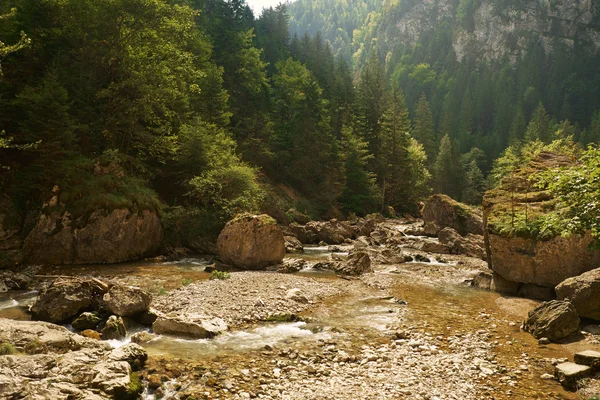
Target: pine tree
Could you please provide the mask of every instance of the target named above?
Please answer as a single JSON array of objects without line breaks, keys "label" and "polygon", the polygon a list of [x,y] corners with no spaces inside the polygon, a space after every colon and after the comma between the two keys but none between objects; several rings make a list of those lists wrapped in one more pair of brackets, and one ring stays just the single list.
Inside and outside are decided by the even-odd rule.
[{"label": "pine tree", "polygon": [[457,199],[460,192],[460,188],[458,184],[458,167],[454,151],[453,152],[452,144],[447,134],[441,140],[439,151],[435,162],[433,166],[434,186],[434,192],[445,194]]},{"label": "pine tree", "polygon": [[550,125],[550,121],[545,109],[542,103],[540,102],[529,123],[525,135],[525,141],[533,141],[537,139],[545,143],[549,143],[551,140]]},{"label": "pine tree", "polygon": [[425,94],[423,93],[418,103],[415,117],[413,134],[414,138],[422,144],[429,160],[435,160],[435,131],[433,117]]},{"label": "pine tree", "polygon": [[475,160],[472,160],[469,164],[466,171],[466,186],[463,192],[461,197],[463,202],[476,205],[480,205],[482,201],[485,190],[485,179],[482,173]]}]

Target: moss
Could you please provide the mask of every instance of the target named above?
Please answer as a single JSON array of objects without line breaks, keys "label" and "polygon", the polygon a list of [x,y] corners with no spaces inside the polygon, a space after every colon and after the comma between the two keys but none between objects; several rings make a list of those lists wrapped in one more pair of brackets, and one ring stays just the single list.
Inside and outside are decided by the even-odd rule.
[{"label": "moss", "polygon": [[243,221],[248,221],[256,219],[261,223],[265,225],[276,225],[277,221],[273,218],[268,215],[264,214],[257,215],[248,213],[242,213],[235,216],[229,223],[233,223]]},{"label": "moss", "polygon": [[231,276],[229,272],[223,271],[215,270],[211,272],[210,280],[225,280],[230,279]]},{"label": "moss", "polygon": [[33,339],[25,345],[24,349],[25,353],[30,354],[37,354],[41,353],[45,350],[43,345],[41,343],[38,338],[34,338],[36,339]]},{"label": "moss", "polygon": [[144,388],[142,382],[142,381],[138,373],[132,372],[130,375],[130,381],[128,389],[128,392],[132,399],[133,398],[138,398],[141,393],[142,393]]},{"label": "moss", "polygon": [[16,348],[10,343],[6,342],[2,342],[0,345],[0,355],[7,355],[16,354],[17,352]]}]

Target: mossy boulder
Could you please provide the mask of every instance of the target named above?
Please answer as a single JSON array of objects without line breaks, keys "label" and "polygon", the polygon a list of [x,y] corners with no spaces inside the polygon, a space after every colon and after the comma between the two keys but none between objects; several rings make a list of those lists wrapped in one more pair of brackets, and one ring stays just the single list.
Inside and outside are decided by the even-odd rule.
[{"label": "mossy boulder", "polygon": [[246,213],[237,216],[227,223],[217,239],[217,249],[223,263],[244,269],[263,269],[271,265],[281,263],[285,255],[285,242],[283,233],[274,219],[266,215],[255,215]]},{"label": "mossy boulder", "polygon": [[472,234],[481,235],[483,232],[483,224],[482,213],[480,209],[458,202],[447,196],[442,194],[437,194],[428,198],[424,205],[422,213],[425,224],[434,224],[441,229],[448,227],[453,229],[462,235]]},{"label": "mossy boulder", "polygon": [[536,187],[536,176],[546,169],[569,165],[575,162],[572,157],[548,152],[541,152],[533,161],[503,180],[498,187],[486,193],[483,204],[484,237],[489,267],[509,281],[539,285],[544,287],[553,288],[567,278],[579,275],[600,265],[600,252],[590,246],[594,240],[589,232],[564,237],[548,228],[542,229],[541,221],[556,210],[557,205],[551,194],[541,188]]}]

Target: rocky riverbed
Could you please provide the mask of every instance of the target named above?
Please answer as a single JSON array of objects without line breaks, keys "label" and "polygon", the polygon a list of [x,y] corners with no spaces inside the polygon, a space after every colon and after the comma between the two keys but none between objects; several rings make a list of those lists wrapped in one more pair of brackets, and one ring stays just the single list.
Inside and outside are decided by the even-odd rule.
[{"label": "rocky riverbed", "polygon": [[[144,399],[229,399],[252,398],[275,399],[532,399],[588,399],[599,394],[597,380],[583,380],[580,392],[568,392],[553,378],[554,365],[571,357],[576,351],[598,347],[600,329],[561,343],[542,344],[519,328],[529,311],[537,305],[537,301],[511,297],[470,287],[475,276],[487,268],[481,258],[452,254],[452,248],[436,247],[440,241],[414,232],[416,224],[405,221],[385,221],[367,239],[359,238],[333,249],[323,246],[301,258],[299,262],[286,260],[284,271],[294,270],[290,265],[305,268],[299,274],[257,271],[230,272],[230,279],[210,280],[210,274],[204,271],[210,260],[192,259],[168,263],[160,260],[108,266],[45,268],[37,272],[39,284],[50,281],[57,275],[93,276],[114,284],[136,285],[154,294],[150,307],[158,314],[185,318],[195,314],[223,320],[229,330],[212,339],[160,335],[146,337],[140,347],[129,343],[131,331],[124,340],[110,342],[120,349],[114,350],[104,342],[97,342],[60,328],[60,334],[70,345],[58,351],[41,345],[34,353],[26,349],[30,340],[14,341],[14,334],[0,334],[0,341],[17,342],[16,355],[0,356],[0,393],[37,393],[43,385],[34,383],[34,377],[53,384],[36,398],[114,398],[114,389],[101,387],[96,366],[119,361],[113,353],[144,348],[149,357],[142,369],[139,360],[108,368],[116,379],[102,379],[129,388],[138,376],[142,382]],[[370,255],[372,272],[342,278],[325,269],[343,261],[358,242],[362,252]],[[2,302],[0,317],[27,318],[24,308],[31,299],[31,294]],[[40,374],[28,375],[22,366],[32,365]],[[443,254],[427,252],[428,246],[442,250]]]}]

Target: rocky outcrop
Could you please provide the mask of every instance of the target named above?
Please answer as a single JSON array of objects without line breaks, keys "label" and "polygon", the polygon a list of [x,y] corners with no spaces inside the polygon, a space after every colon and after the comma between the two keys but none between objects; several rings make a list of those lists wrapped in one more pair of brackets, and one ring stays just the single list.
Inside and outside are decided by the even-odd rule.
[{"label": "rocky outcrop", "polygon": [[568,165],[574,161],[571,157],[546,152],[542,152],[527,166],[516,172],[509,179],[505,179],[499,187],[486,193],[483,204],[484,208],[485,241],[489,267],[509,281],[527,283],[552,288],[567,278],[577,276],[600,265],[600,251],[590,249],[593,238],[589,232],[582,235],[573,234],[568,237],[558,235],[550,237],[540,235],[533,229],[521,229],[520,226],[531,226],[530,222],[534,222],[536,218],[554,207],[553,199],[546,191],[533,188],[530,177],[546,169]]},{"label": "rocky outcrop", "polygon": [[441,229],[448,227],[453,229],[462,235],[473,234],[481,235],[483,232],[483,221],[481,211],[473,207],[458,202],[445,195],[437,194],[428,198],[425,203],[422,212],[425,225],[434,224]]},{"label": "rocky outcrop", "polygon": [[484,236],[469,234],[465,236],[460,235],[457,231],[451,228],[444,228],[439,232],[438,236],[440,243],[449,246],[452,254],[460,254],[481,259],[486,260],[486,254],[484,246]]},{"label": "rocky outcrop", "polygon": [[567,300],[571,302],[581,317],[600,320],[600,267],[573,278],[569,278],[559,284],[555,289],[558,300]]},{"label": "rocky outcrop", "polygon": [[368,272],[372,272],[371,261],[370,257],[367,252],[361,251],[355,251],[349,255],[347,260],[339,265],[339,267],[335,269],[336,273],[343,275],[360,275]]},{"label": "rocky outcrop", "polygon": [[574,306],[570,302],[553,300],[541,304],[529,313],[528,317],[523,326],[524,330],[531,333],[535,338],[547,338],[551,341],[560,340],[576,332],[578,329],[580,321]]},{"label": "rocky outcrop", "polygon": [[[20,354],[0,356],[0,398],[53,399],[61,400],[74,399],[86,399],[95,400],[121,398],[137,398],[143,388],[139,385],[132,384],[132,372],[144,364],[147,358],[146,352],[138,345],[132,343],[114,350],[107,344],[72,333],[63,327],[43,322],[19,321],[0,319],[0,342],[8,342],[20,350]],[[26,354],[33,349],[36,354]]]},{"label": "rocky outcrop", "polygon": [[26,262],[36,264],[85,264],[116,263],[138,259],[151,254],[159,248],[162,240],[162,229],[160,219],[156,213],[146,210],[140,213],[122,209],[118,209],[108,213],[100,211],[93,212],[85,221],[81,218],[74,220],[68,212],[61,213],[55,212],[40,215],[38,222],[25,239],[23,247],[24,258]]},{"label": "rocky outcrop", "polygon": [[159,316],[152,326],[154,332],[158,334],[168,334],[198,338],[212,338],[226,331],[229,327],[222,319],[199,314],[193,314],[189,314],[172,316],[168,315]]},{"label": "rocky outcrop", "polygon": [[296,237],[292,236],[284,236],[286,252],[291,253],[301,253],[303,250],[303,246],[301,242]]},{"label": "rocky outcrop", "polygon": [[375,229],[375,223],[373,219],[366,218],[366,219],[361,218],[351,222],[343,221],[339,221],[334,219],[324,222],[312,221],[304,225],[294,224],[290,224],[290,231],[304,244],[316,244],[323,242],[332,245],[339,245],[350,239],[357,238],[361,236],[369,236]]},{"label": "rocky outcrop", "polygon": [[285,255],[285,242],[283,233],[272,218],[266,215],[242,214],[229,221],[218,237],[217,246],[222,262],[243,269],[263,269],[270,265],[281,263]]}]

